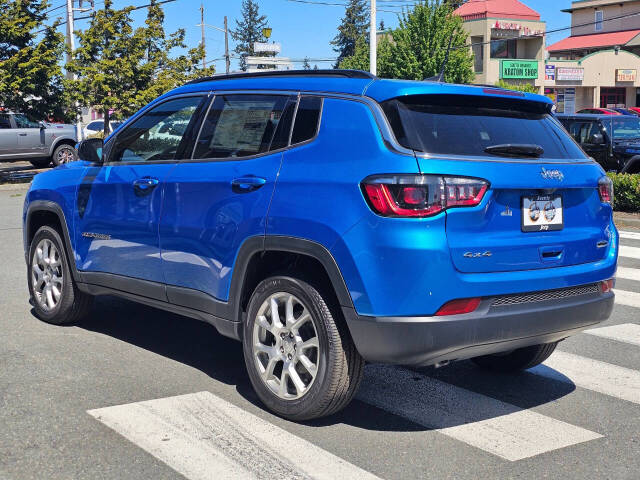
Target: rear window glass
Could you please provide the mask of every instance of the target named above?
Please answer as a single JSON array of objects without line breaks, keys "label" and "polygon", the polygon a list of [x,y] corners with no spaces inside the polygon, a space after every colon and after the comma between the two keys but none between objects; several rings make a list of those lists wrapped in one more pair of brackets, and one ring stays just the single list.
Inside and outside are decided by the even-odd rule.
[{"label": "rear window glass", "polygon": [[301,97],[297,111],[292,135],[291,144],[300,143],[312,139],[316,135],[318,127],[322,102],[322,98],[318,97]]},{"label": "rear window glass", "polygon": [[523,144],[540,146],[545,151],[539,156],[543,158],[566,159],[584,159],[585,155],[558,122],[544,111],[545,107],[520,100],[504,100],[493,97],[445,96],[425,95],[391,100],[384,103],[383,107],[399,144],[417,151],[435,154],[477,156],[487,156],[486,147],[510,144]]}]

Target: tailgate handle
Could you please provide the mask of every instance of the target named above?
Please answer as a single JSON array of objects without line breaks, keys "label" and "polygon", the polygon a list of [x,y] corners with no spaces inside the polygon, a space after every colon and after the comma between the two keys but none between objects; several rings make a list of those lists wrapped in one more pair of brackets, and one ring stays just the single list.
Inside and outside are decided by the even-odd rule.
[{"label": "tailgate handle", "polygon": [[544,261],[554,261],[561,260],[563,256],[564,251],[564,247],[553,246],[548,247],[542,247],[539,249],[541,258]]}]

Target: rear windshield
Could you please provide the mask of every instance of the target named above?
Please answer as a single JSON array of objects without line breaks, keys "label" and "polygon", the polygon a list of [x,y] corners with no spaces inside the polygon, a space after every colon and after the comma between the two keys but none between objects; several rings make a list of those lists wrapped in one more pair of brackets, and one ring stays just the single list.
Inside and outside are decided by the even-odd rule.
[{"label": "rear windshield", "polygon": [[585,155],[560,124],[547,112],[545,105],[519,99],[506,100],[487,97],[422,95],[390,100],[382,104],[398,142],[403,146],[417,151],[435,154],[478,156],[487,156],[486,147],[509,144],[537,145],[543,149],[542,158],[585,160]]}]

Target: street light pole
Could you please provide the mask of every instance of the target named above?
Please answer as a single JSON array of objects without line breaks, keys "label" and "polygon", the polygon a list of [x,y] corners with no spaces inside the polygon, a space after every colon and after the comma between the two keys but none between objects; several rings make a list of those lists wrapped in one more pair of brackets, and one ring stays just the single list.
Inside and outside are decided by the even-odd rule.
[{"label": "street light pole", "polygon": [[201,5],[200,9],[201,17],[201,43],[203,50],[202,66],[203,70],[206,68],[206,57],[205,34],[204,11],[204,7],[202,2]]},{"label": "street light pole", "polygon": [[377,28],[376,15],[376,0],[371,0],[370,19],[370,72],[374,75],[376,75],[377,69],[377,37],[376,32]]},{"label": "street light pole", "polygon": [[[70,62],[73,58],[73,53],[75,50],[74,27],[74,9],[73,0],[66,0],[67,20],[67,41],[69,48],[67,55],[67,62]],[[82,125],[80,116],[76,111],[76,139],[78,142],[82,140]],[[75,79],[75,75],[67,70],[67,79]],[[76,109],[79,108],[77,101],[76,103]]]},{"label": "street light pole", "polygon": [[225,44],[225,57],[226,69],[226,73],[229,74],[230,70],[230,57],[229,52],[228,37],[228,33],[227,16],[224,16],[224,22]]}]

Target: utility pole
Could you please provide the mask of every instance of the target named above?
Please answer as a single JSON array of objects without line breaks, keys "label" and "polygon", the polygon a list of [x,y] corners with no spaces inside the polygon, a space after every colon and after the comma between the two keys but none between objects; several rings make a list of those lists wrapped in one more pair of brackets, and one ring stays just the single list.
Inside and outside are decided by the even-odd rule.
[{"label": "utility pole", "polygon": [[377,35],[376,33],[377,29],[376,14],[376,0],[370,0],[370,64],[370,73],[376,76],[377,68]]},{"label": "utility pole", "polygon": [[228,33],[227,16],[224,16],[224,22],[225,44],[225,53],[226,73],[229,74],[230,72],[230,57],[229,52],[228,37]]},{"label": "utility pole", "polygon": [[[73,57],[73,53],[75,50],[74,27],[74,7],[73,0],[66,0],[67,26],[66,30],[67,36],[67,42],[69,49],[67,55],[67,62],[71,61]],[[78,142],[82,140],[82,124],[80,115],[76,113],[76,139]],[[75,79],[75,75],[67,70],[66,74],[68,79]],[[79,107],[76,101],[76,111]]]},{"label": "utility pole", "polygon": [[205,69],[206,67],[206,55],[205,34],[204,11],[204,7],[202,2],[201,5],[200,9],[201,17],[201,44],[203,49],[202,68]]}]

